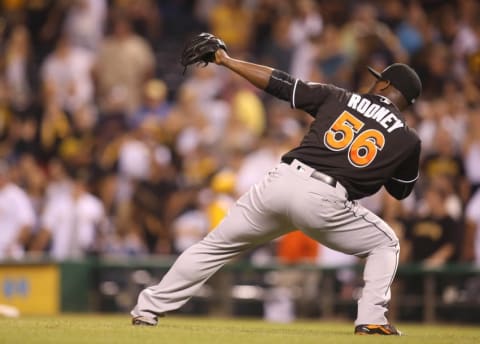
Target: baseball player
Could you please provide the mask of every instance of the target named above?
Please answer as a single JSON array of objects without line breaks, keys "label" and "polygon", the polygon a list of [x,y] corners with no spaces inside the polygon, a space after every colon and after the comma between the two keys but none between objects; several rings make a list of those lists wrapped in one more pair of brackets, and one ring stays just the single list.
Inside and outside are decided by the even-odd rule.
[{"label": "baseball player", "polygon": [[292,107],[308,112],[314,119],[301,144],[284,155],[279,164],[237,201],[223,221],[202,240],[185,251],[176,261],[159,284],[145,289],[140,293],[137,304],[131,312],[133,325],[156,325],[158,317],[185,304],[204,282],[226,263],[246,250],[298,228],[315,240],[335,250],[365,258],[363,293],[359,300],[354,334],[402,335],[385,317],[390,296],[390,287],[397,269],[400,243],[393,230],[380,218],[359,204],[356,200],[375,193],[383,186],[391,195],[400,200],[409,195],[418,177],[420,141],[415,132],[407,126],[400,111],[414,103],[421,93],[421,82],[415,71],[405,64],[392,64],[381,73],[369,68],[376,80],[367,93],[359,94],[327,84],[304,82],[278,70],[229,57],[224,43],[212,34],[202,33],[187,44],[182,56],[183,65],[212,62],[227,68],[243,77],[259,88],[278,98],[289,101]]}]

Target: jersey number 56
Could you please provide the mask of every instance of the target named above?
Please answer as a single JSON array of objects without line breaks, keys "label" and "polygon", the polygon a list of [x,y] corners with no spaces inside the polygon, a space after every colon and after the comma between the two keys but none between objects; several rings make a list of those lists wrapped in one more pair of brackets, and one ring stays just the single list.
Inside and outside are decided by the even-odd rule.
[{"label": "jersey number 56", "polygon": [[351,164],[356,167],[361,168],[368,166],[376,157],[378,151],[383,149],[385,142],[385,137],[381,132],[375,129],[368,129],[360,132],[364,125],[364,123],[348,111],[344,111],[335,121],[332,125],[326,132],[324,136],[324,143],[326,147],[333,151],[340,151],[348,149],[348,159]]}]

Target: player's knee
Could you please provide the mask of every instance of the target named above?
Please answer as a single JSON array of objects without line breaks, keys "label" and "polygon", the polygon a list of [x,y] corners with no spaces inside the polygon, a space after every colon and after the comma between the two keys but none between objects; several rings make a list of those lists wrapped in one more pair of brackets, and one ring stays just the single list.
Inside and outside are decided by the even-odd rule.
[{"label": "player's knee", "polygon": [[387,251],[391,252],[395,254],[398,254],[400,250],[400,246],[398,238],[395,237],[387,243],[380,245],[377,248],[377,250],[382,251]]}]

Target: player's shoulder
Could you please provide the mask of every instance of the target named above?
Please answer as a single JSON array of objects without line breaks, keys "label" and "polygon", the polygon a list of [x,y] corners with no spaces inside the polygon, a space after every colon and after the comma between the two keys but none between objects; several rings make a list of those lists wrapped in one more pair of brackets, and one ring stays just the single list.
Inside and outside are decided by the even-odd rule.
[{"label": "player's shoulder", "polygon": [[389,109],[391,112],[400,114],[401,112],[400,111],[392,101],[388,98],[384,96],[378,94],[370,93],[361,93],[360,96],[367,99],[372,103],[376,103]]},{"label": "player's shoulder", "polygon": [[421,139],[416,129],[408,125],[404,119],[405,123],[405,127],[404,125],[403,131],[404,135],[408,136],[408,140],[411,144],[412,146],[420,148],[422,143]]},{"label": "player's shoulder", "polygon": [[407,124],[401,131],[401,136],[398,136],[399,144],[401,141],[401,146],[405,152],[409,152],[414,155],[420,155],[422,150],[421,145],[421,140],[414,128],[410,128]]},{"label": "player's shoulder", "polygon": [[405,128],[409,134],[416,143],[420,145],[421,143],[421,139],[418,133],[415,128],[409,127],[411,126],[406,125]]},{"label": "player's shoulder", "polygon": [[305,82],[305,83],[309,88],[314,89],[318,89],[325,93],[327,93],[331,96],[333,96],[339,100],[345,99],[346,100],[350,96],[351,92],[343,88],[333,84],[328,83],[324,83],[309,81]]},{"label": "player's shoulder", "polygon": [[410,127],[406,122],[404,126],[404,127],[397,131],[398,136],[398,140],[401,140],[403,148],[410,151],[414,150],[415,151],[420,151],[421,149],[421,140],[418,134],[415,129]]}]

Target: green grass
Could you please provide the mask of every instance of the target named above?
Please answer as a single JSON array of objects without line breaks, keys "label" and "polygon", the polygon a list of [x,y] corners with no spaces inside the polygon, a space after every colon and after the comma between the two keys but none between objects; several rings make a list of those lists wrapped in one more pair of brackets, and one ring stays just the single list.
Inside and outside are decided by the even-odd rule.
[{"label": "green grass", "polygon": [[76,315],[63,315],[54,317],[23,317],[15,319],[0,318],[0,344],[35,344],[39,343],[84,344],[116,343],[141,344],[183,343],[206,344],[247,344],[266,343],[283,344],[334,343],[338,344],[365,343],[410,343],[433,344],[453,343],[457,344],[472,343],[480,343],[480,328],[449,325],[430,326],[415,324],[401,324],[400,328],[407,335],[403,337],[363,336],[352,336],[353,324],[348,322],[300,321],[288,325],[267,323],[261,320],[249,320],[189,317],[164,317],[158,327],[134,327],[130,325],[128,316]]}]

